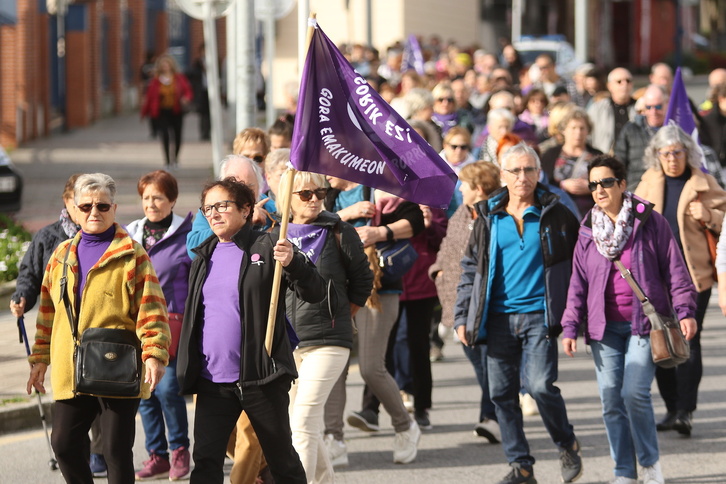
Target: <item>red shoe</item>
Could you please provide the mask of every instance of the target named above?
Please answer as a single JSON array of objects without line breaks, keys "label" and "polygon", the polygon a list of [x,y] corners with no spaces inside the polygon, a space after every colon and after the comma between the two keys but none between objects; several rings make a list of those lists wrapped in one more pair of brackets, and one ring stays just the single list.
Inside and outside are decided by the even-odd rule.
[{"label": "red shoe", "polygon": [[148,461],[144,461],[144,467],[135,474],[137,480],[143,481],[144,480],[151,480],[168,476],[171,467],[168,460],[156,454],[151,453]]},{"label": "red shoe", "polygon": [[190,454],[187,448],[181,447],[171,452],[171,468],[169,472],[169,480],[171,481],[182,480],[188,478],[190,471]]}]

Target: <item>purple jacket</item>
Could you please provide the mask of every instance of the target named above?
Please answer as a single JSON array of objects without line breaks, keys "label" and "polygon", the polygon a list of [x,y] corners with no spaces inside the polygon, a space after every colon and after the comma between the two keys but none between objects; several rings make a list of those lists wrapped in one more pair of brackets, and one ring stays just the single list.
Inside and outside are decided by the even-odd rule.
[{"label": "purple jacket", "polygon": [[[192,227],[192,214],[191,212],[184,218],[174,213],[172,223],[164,237],[151,247],[148,252],[153,266],[156,272],[168,306],[168,312],[183,314],[188,291],[189,273],[191,262],[186,249],[186,238]],[[131,237],[138,242],[142,244],[143,227],[147,219],[143,218],[129,224],[126,229]]]},{"label": "purple jacket", "polygon": [[[631,262],[631,273],[659,313],[669,316],[674,310],[679,320],[694,316],[696,307],[696,291],[676,241],[665,218],[653,210],[653,204],[634,196],[634,210],[635,216]],[[585,337],[587,342],[602,340],[606,325],[605,312],[605,293],[607,280],[612,262],[599,253],[592,237],[591,212],[588,213],[582,223],[574,254],[572,274],[568,291],[567,304],[562,320],[563,338],[576,339],[580,324],[586,324]],[[632,335],[649,335],[651,327],[638,300],[633,298]]]}]

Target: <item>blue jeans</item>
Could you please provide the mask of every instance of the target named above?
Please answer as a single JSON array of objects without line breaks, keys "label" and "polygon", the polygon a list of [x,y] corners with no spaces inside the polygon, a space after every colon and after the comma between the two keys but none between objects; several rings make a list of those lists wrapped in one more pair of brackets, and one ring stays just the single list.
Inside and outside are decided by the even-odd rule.
[{"label": "blue jeans", "polygon": [[558,387],[554,385],[558,372],[557,339],[549,339],[543,312],[522,314],[507,314],[491,316],[487,323],[488,343],[487,364],[490,396],[496,408],[496,413],[501,432],[503,448],[509,463],[516,462],[530,467],[536,462],[530,451],[523,428],[523,418],[519,404],[520,372],[524,359],[524,378],[527,383],[527,390],[537,403],[543,422],[554,443],[561,449],[572,447],[575,440],[573,428],[568,419],[565,404]]},{"label": "blue jeans", "polygon": [[495,407],[490,397],[488,382],[486,358],[487,352],[487,345],[482,344],[473,347],[462,344],[463,351],[473,366],[477,380],[481,388],[482,392],[480,405],[479,422],[488,419],[496,421]]},{"label": "blue jeans", "polygon": [[[175,450],[181,447],[189,448],[187,409],[185,398],[179,395],[180,390],[176,375],[176,358],[169,363],[163,377],[148,400],[141,400],[139,409],[145,434],[145,447],[148,453],[152,453],[163,456],[168,455],[168,449]],[[165,422],[168,429],[168,445],[165,430]]]},{"label": "blue jeans", "polygon": [[636,458],[645,467],[651,466],[659,460],[659,454],[655,419],[651,396],[651,387],[655,372],[655,366],[652,360],[649,337],[632,336],[630,322],[614,322],[608,321],[602,341],[590,341],[594,359],[599,390],[603,408],[603,417],[610,445],[611,456],[615,462],[614,475],[637,479]]}]

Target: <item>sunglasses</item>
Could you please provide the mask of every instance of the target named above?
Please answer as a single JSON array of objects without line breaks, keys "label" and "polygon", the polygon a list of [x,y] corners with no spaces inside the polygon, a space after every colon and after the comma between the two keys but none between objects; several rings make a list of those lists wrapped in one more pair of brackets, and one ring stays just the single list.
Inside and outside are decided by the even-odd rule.
[{"label": "sunglasses", "polygon": [[313,190],[302,190],[294,192],[293,193],[298,195],[303,202],[307,202],[311,200],[314,194],[318,200],[322,200],[326,197],[328,190],[327,188],[320,188]]},{"label": "sunglasses", "polygon": [[453,150],[460,150],[467,151],[471,148],[467,145],[459,145],[449,144],[448,146]]},{"label": "sunglasses", "polygon": [[646,105],[644,106],[646,111],[653,109],[657,110],[661,110],[663,108],[663,104],[658,104],[656,105]]},{"label": "sunglasses", "polygon": [[90,213],[94,206],[98,209],[99,212],[108,212],[111,208],[113,204],[107,203],[85,203],[87,204],[77,205],[76,206],[79,210],[84,213]]},{"label": "sunglasses", "polygon": [[257,155],[250,158],[256,163],[259,164],[264,163],[265,157],[261,155]]},{"label": "sunglasses", "polygon": [[441,103],[442,102],[446,101],[450,103],[452,103],[454,102],[454,98],[452,97],[442,97],[437,99],[437,101]]},{"label": "sunglasses", "polygon": [[211,217],[215,208],[219,214],[223,213],[228,210],[229,204],[233,203],[236,204],[236,202],[231,200],[224,200],[213,204],[200,207],[200,211],[201,210],[205,217]]},{"label": "sunglasses", "polygon": [[588,188],[590,192],[594,192],[597,190],[597,186],[600,185],[604,188],[611,188],[617,183],[621,181],[621,179],[613,177],[608,177],[602,179],[598,181],[592,181],[588,183]]}]

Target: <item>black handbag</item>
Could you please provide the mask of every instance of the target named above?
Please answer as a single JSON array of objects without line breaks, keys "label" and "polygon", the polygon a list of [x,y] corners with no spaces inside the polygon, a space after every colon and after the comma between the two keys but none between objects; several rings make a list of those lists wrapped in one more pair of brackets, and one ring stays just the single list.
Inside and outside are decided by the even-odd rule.
[{"label": "black handbag", "polygon": [[70,249],[70,244],[64,260],[63,275],[60,282],[61,292],[69,321],[74,344],[74,394],[102,397],[119,397],[136,398],[140,394],[142,365],[140,343],[135,333],[126,329],[103,328],[89,328],[83,332],[79,342],[77,333],[78,327],[67,292],[67,260]]},{"label": "black handbag", "polygon": [[641,303],[645,314],[651,323],[650,342],[653,362],[661,368],[672,368],[687,361],[690,356],[690,347],[681,331],[679,321],[671,316],[665,316],[658,313],[633,277],[631,272],[617,259],[614,263],[620,271],[622,276],[628,283]]}]

